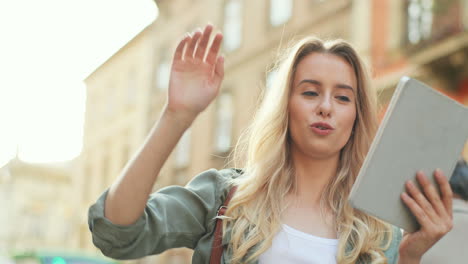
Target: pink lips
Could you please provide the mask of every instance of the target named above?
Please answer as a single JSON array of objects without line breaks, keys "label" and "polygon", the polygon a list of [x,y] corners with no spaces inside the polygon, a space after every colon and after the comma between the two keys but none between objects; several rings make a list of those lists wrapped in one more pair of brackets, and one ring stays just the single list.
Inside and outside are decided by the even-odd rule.
[{"label": "pink lips", "polygon": [[332,126],[327,123],[323,122],[317,122],[310,125],[312,131],[319,135],[329,135],[334,129]]}]

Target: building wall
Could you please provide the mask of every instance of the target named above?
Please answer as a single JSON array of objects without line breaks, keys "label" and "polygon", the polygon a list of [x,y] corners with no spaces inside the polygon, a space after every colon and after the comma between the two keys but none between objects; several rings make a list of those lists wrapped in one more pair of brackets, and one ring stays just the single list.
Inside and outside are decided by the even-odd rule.
[{"label": "building wall", "polygon": [[73,196],[74,192],[73,182],[72,163],[48,164],[33,164],[24,162],[18,159],[13,159],[0,169],[0,206],[2,210],[0,214],[0,248],[10,253],[15,252],[19,253],[31,250],[58,250],[63,251],[73,249],[78,249],[78,239],[80,234],[77,229],[78,223],[78,215],[77,204]]}]

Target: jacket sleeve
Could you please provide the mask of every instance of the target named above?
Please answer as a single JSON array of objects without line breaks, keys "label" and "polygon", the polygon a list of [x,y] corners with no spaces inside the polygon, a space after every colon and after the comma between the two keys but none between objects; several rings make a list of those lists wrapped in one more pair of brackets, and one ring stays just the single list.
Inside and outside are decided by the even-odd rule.
[{"label": "jacket sleeve", "polygon": [[92,234],[93,242],[105,255],[117,259],[133,259],[160,253],[170,248],[185,247],[193,249],[200,238],[214,227],[214,217],[225,196],[227,183],[226,170],[220,171],[212,169],[195,176],[185,187],[177,186],[170,186],[162,189],[150,196],[143,214],[135,223],[125,226],[114,224],[104,217],[104,206],[108,190],[104,192],[94,205],[89,208],[88,217],[88,225]]},{"label": "jacket sleeve", "polygon": [[399,246],[402,239],[402,232],[398,227],[394,226],[393,227],[393,234],[391,243],[389,247],[385,252],[388,262],[388,264],[396,264],[398,260]]}]

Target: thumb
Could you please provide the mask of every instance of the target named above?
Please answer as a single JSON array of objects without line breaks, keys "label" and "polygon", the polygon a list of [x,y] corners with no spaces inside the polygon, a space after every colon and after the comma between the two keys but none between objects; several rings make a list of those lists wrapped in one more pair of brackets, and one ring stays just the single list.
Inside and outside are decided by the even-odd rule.
[{"label": "thumb", "polygon": [[222,80],[224,76],[224,58],[223,56],[219,56],[217,59],[214,71],[214,82],[217,83],[221,83]]}]

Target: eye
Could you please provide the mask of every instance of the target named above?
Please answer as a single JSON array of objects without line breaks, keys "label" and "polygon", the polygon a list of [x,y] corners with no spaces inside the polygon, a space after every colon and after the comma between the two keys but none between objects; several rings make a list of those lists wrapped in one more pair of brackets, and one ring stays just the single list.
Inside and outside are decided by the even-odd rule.
[{"label": "eye", "polygon": [[305,91],[307,92],[303,92],[302,95],[311,96],[318,96],[318,93],[313,91]]},{"label": "eye", "polygon": [[349,102],[352,101],[348,98],[350,97],[344,96],[338,96],[335,98],[337,98],[341,101],[345,102]]}]

